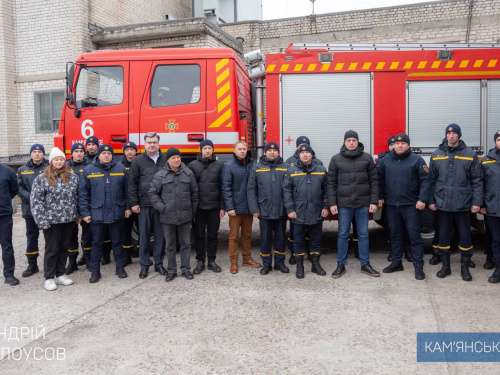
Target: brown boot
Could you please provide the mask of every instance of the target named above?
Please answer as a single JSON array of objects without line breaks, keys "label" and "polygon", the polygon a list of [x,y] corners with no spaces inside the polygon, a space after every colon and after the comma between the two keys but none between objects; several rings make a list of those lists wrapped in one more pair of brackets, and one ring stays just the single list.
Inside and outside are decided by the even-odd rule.
[{"label": "brown boot", "polygon": [[262,267],[262,265],[260,263],[256,262],[250,257],[243,261],[243,266],[251,267],[256,268]]},{"label": "brown boot", "polygon": [[233,274],[237,274],[238,272],[238,264],[236,263],[231,263],[230,270],[231,273]]}]

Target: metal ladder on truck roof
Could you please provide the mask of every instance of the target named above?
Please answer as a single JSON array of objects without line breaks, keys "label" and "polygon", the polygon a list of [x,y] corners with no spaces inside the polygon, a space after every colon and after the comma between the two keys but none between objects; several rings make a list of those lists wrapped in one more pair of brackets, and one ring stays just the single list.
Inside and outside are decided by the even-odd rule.
[{"label": "metal ladder on truck roof", "polygon": [[316,50],[325,49],[329,51],[383,51],[406,50],[423,50],[456,49],[477,49],[500,48],[500,44],[474,43],[476,44],[468,43],[434,44],[430,43],[415,44],[409,43],[338,43],[293,43],[288,47],[287,52],[294,50]]}]

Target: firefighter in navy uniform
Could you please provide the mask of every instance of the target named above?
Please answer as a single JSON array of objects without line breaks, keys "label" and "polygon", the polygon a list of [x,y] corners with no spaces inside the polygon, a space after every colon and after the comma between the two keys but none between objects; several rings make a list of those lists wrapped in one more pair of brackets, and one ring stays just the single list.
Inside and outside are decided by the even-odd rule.
[{"label": "firefighter in navy uniform", "polygon": [[486,223],[489,227],[489,232],[491,236],[491,255],[487,254],[487,258],[492,260],[495,268],[494,273],[489,277],[488,282],[493,283],[500,283],[500,131],[494,134],[495,147],[490,150],[486,159],[482,161],[482,168],[484,175],[484,203],[481,209],[481,213],[487,217]]},{"label": "firefighter in navy uniform", "polygon": [[323,217],[328,217],[327,182],[327,171],[314,157],[314,152],[310,145],[304,144],[300,146],[300,159],[294,165],[289,167],[285,175],[283,191],[284,204],[288,215],[294,225],[294,250],[297,263],[296,277],[300,279],[304,277],[303,259],[305,254],[305,240],[306,230],[309,231],[309,242],[312,267],[310,271],[322,276],[327,275],[319,263]]},{"label": "firefighter in navy uniform", "polygon": [[94,136],[89,136],[91,137],[88,137],[85,143],[87,150],[86,154],[88,161],[89,164],[92,164],[97,155],[98,148],[99,146],[99,142],[98,138]]},{"label": "firefighter in navy uniform", "polygon": [[79,183],[79,211],[84,221],[90,224],[92,235],[91,266],[91,276],[88,282],[95,283],[101,279],[100,267],[106,230],[109,230],[116,266],[116,275],[120,278],[126,278],[125,263],[122,247],[122,238],[124,219],[129,217],[131,213],[128,201],[128,177],[125,168],[121,163],[117,163],[113,157],[113,150],[111,146],[105,144],[99,147],[96,157],[93,163],[85,168]]},{"label": "firefighter in navy uniform", "polygon": [[[133,224],[136,223],[136,228],[138,228],[138,217],[136,213],[132,213],[129,217],[125,219],[123,234],[124,232],[123,244],[122,242],[123,253],[126,261],[125,265],[128,265],[132,263],[132,254],[133,250],[132,232]],[[130,167],[137,154],[138,149],[135,143],[129,141],[123,145],[124,158],[119,162],[124,165],[128,175]]]},{"label": "firefighter in navy uniform", "polygon": [[22,202],[22,216],[25,220],[26,226],[27,245],[26,254],[28,261],[28,267],[22,274],[23,277],[28,277],[40,271],[37,265],[37,259],[39,255],[39,247],[38,243],[39,237],[39,229],[32,215],[30,205],[30,196],[33,182],[37,176],[43,172],[48,164],[48,161],[44,158],[45,152],[44,146],[40,144],[33,144],[30,149],[30,160],[23,166],[18,169],[17,176],[19,187],[19,196]]},{"label": "firefighter in navy uniform", "polygon": [[265,153],[251,170],[249,178],[247,196],[249,208],[254,217],[259,219],[261,243],[260,255],[261,255],[263,266],[260,271],[260,275],[266,275],[272,270],[273,254],[274,252],[274,269],[285,273],[289,273],[289,269],[285,266],[285,241],[286,213],[283,202],[283,180],[289,166],[281,157],[279,147],[274,141],[266,144],[264,151]]},{"label": "firefighter in navy uniform", "polygon": [[[286,160],[286,163],[290,166],[294,166],[299,159],[300,152],[299,147],[304,144],[310,145],[310,139],[306,136],[299,136],[296,140],[296,150],[293,155]],[[291,254],[289,261],[290,264],[296,264],[294,253],[294,245],[293,247],[294,239],[294,224],[290,219],[290,225],[289,236],[287,240],[289,249]],[[307,253],[309,260],[309,238],[307,233],[306,236],[306,246],[305,250]],[[322,161],[314,156],[312,157],[317,161],[319,165],[323,165]]]},{"label": "firefighter in navy uniform", "polygon": [[482,170],[476,153],[461,140],[461,129],[459,125],[452,123],[446,127],[447,142],[443,142],[432,154],[430,165],[431,192],[429,200],[429,209],[437,211],[439,230],[439,238],[438,251],[442,264],[441,270],[437,272],[437,277],[443,278],[451,274],[450,261],[450,243],[453,225],[456,224],[459,240],[458,248],[461,254],[461,276],[464,281],[471,281],[472,277],[469,270],[470,259],[473,254],[473,247],[471,243],[470,229],[471,223],[471,213],[477,213],[483,203],[483,191]]},{"label": "firefighter in navy uniform", "polygon": [[[85,167],[89,164],[88,159],[85,155],[85,148],[83,144],[79,143],[74,143],[71,148],[71,153],[72,157],[67,161],[72,173],[76,173],[80,179],[82,175]],[[77,260],[79,248],[78,235],[78,224],[75,222],[71,239],[68,251],[68,265],[65,274],[68,275],[78,270],[78,264]],[[86,264],[86,268],[90,270],[91,233],[88,224],[81,220],[80,224],[82,228],[81,244],[82,250],[82,259],[84,260],[82,264]]]},{"label": "firefighter in navy uniform", "polygon": [[389,225],[391,238],[392,256],[391,264],[382,271],[386,274],[404,270],[402,262],[404,243],[404,236],[405,230],[409,237],[416,280],[425,280],[425,275],[423,269],[424,262],[423,258],[424,252],[424,247],[420,231],[420,213],[425,207],[428,201],[430,182],[428,177],[429,171],[423,158],[413,153],[410,147],[410,139],[407,134],[401,133],[396,135],[394,148],[384,159],[380,160],[378,165],[379,185],[379,198],[385,204],[386,218]]}]

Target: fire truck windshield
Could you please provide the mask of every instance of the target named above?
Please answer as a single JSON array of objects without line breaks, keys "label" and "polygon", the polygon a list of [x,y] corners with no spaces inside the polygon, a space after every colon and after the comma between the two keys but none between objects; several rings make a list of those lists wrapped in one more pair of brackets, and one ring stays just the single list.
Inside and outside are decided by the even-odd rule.
[{"label": "fire truck windshield", "polygon": [[76,104],[77,108],[117,105],[123,103],[123,68],[120,66],[106,66],[102,67],[89,66],[82,67],[79,73],[76,89]]}]

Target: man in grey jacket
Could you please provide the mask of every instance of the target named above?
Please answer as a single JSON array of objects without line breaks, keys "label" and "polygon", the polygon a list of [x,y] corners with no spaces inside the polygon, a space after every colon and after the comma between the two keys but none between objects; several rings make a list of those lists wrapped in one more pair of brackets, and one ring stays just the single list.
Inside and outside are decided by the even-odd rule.
[{"label": "man in grey jacket", "polygon": [[198,188],[194,173],[181,162],[181,154],[179,150],[175,148],[171,148],[166,152],[167,163],[163,169],[154,175],[149,192],[154,209],[158,211],[160,215],[160,220],[163,226],[164,237],[166,241],[166,250],[168,263],[166,281],[170,283],[177,275],[176,250],[176,234],[178,235],[180,244],[181,270],[182,276],[189,280],[193,279],[193,275],[190,271],[190,254],[191,250],[190,237],[191,223],[196,214],[198,203]]}]

